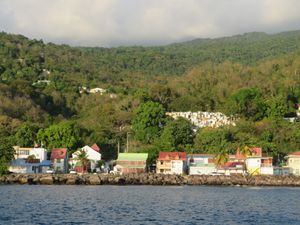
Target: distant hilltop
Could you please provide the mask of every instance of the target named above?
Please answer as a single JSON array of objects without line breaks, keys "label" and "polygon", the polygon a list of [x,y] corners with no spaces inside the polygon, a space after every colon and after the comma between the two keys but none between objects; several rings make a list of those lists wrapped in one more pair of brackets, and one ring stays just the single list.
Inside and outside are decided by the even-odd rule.
[{"label": "distant hilltop", "polygon": [[235,125],[236,118],[232,117],[228,117],[224,114],[220,112],[202,112],[200,111],[196,112],[192,112],[188,111],[190,112],[167,112],[166,115],[171,117],[175,119],[182,117],[190,121],[194,126],[198,128],[207,127],[211,127],[215,128],[227,125],[235,126],[236,124]]}]

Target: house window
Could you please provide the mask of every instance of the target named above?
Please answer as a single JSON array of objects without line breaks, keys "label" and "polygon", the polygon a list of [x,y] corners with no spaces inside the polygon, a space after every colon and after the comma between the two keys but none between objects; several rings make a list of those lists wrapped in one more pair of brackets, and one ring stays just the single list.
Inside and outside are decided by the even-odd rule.
[{"label": "house window", "polygon": [[160,169],[160,173],[163,173],[165,171],[162,169]]},{"label": "house window", "polygon": [[163,161],[161,161],[160,164],[163,165]]},{"label": "house window", "polygon": [[57,163],[61,163],[61,159],[57,159],[56,161]]}]

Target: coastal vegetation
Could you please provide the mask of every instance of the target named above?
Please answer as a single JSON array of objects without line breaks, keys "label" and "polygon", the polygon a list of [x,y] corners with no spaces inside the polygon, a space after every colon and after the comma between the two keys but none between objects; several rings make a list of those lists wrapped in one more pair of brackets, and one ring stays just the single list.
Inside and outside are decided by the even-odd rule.
[{"label": "coastal vegetation", "polygon": [[[31,146],[35,144],[42,145],[50,150],[56,147],[67,147],[71,154],[84,143],[97,143],[101,146],[104,160],[116,158],[117,146],[122,152],[126,149],[133,152],[149,152],[150,162],[154,160],[160,150],[193,152],[197,153],[232,154],[238,146],[258,146],[263,148],[265,152],[280,162],[287,153],[300,149],[300,123],[292,123],[282,118],[296,116],[294,105],[300,101],[300,31],[295,31],[277,34],[251,33],[230,37],[214,39],[199,39],[187,42],[155,47],[138,47],[99,48],[77,47],[45,43],[41,40],[31,40],[21,35],[0,33],[0,174],[5,172],[5,165],[13,156],[13,145]],[[237,125],[217,128],[201,128],[194,132],[194,126],[184,119],[174,120],[164,114],[168,111],[219,111],[239,118]],[[84,87],[90,88],[101,87],[108,91],[104,94],[97,94],[79,91]]]}]

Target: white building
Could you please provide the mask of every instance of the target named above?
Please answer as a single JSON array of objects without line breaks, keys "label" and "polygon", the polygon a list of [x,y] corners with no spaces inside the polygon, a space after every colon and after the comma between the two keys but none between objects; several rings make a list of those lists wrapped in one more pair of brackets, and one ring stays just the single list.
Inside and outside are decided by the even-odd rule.
[{"label": "white building", "polygon": [[[95,144],[91,146],[91,147],[87,145],[81,148],[81,150],[85,151],[87,155],[87,159],[88,159],[90,163],[90,168],[88,168],[92,171],[96,169],[97,167],[98,162],[102,159],[101,158],[100,148]],[[76,158],[79,153],[79,151],[77,151],[72,154],[72,162],[71,160],[72,167],[76,167],[76,165],[78,162],[76,159]]]},{"label": "white building", "polygon": [[187,164],[190,176],[191,175],[209,175],[215,173],[217,170],[216,166],[214,163],[214,159],[215,155],[211,154],[188,154],[187,157]]},{"label": "white building", "polygon": [[274,173],[272,163],[273,158],[272,157],[262,156],[248,156],[246,160],[246,164],[247,172],[252,175],[257,174],[273,175]]},{"label": "white building", "polygon": [[156,173],[167,174],[181,174],[185,173],[186,167],[186,153],[182,152],[160,152],[157,160],[156,167]]},{"label": "white building", "polygon": [[27,159],[29,155],[34,157],[32,158],[39,159],[41,163],[43,160],[47,160],[47,150],[44,148],[30,148],[24,147],[14,146],[15,153],[14,155],[15,159]]}]

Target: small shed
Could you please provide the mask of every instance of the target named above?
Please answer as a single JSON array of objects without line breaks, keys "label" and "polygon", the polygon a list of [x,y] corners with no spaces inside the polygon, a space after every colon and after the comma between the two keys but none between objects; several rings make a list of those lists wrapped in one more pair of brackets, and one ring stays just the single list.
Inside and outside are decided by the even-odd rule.
[{"label": "small shed", "polygon": [[146,172],[147,161],[148,157],[148,153],[119,153],[118,158],[116,162],[116,169],[122,174],[135,174],[142,173]]}]

